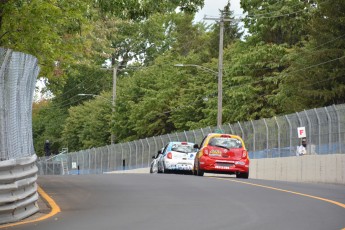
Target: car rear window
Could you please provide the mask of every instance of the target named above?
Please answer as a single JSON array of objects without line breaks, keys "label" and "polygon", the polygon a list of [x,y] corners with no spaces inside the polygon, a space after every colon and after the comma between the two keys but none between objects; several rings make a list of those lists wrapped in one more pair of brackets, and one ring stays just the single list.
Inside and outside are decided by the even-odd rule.
[{"label": "car rear window", "polygon": [[177,143],[175,144],[173,144],[171,148],[172,151],[180,152],[185,153],[189,153],[194,152],[194,147],[193,145],[189,145]]},{"label": "car rear window", "polygon": [[242,144],[240,140],[235,138],[221,137],[214,137],[209,141],[209,145],[211,146],[214,146],[226,148],[230,149],[233,148],[242,148]]}]

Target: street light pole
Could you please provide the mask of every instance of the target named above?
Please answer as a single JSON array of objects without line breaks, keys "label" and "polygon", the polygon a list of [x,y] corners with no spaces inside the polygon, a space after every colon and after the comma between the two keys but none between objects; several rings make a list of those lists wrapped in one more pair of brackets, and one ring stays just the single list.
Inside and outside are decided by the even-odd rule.
[{"label": "street light pole", "polygon": [[223,93],[222,84],[223,63],[223,46],[224,22],[223,15],[222,13],[220,20],[220,32],[219,51],[218,72],[218,100],[217,119],[217,127],[219,127],[220,128],[222,124],[222,102],[223,98],[222,93]]},{"label": "street light pole", "polygon": [[111,127],[111,144],[114,144],[115,142],[115,136],[113,130],[112,132],[114,121],[113,117],[115,112],[116,93],[116,89],[117,73],[117,68],[118,68],[117,64],[114,64],[113,71],[113,87],[112,94],[113,92],[112,99],[112,108]]}]

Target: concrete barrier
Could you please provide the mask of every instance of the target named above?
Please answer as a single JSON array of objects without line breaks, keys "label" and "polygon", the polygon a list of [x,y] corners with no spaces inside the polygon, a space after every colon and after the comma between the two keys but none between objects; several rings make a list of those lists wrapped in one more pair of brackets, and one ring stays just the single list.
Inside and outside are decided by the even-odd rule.
[{"label": "concrete barrier", "polygon": [[249,177],[253,179],[278,180],[280,181],[303,182],[324,183],[345,184],[345,154],[331,154],[327,155],[310,155],[295,157],[276,158],[258,159],[251,159],[250,166],[250,173]]}]

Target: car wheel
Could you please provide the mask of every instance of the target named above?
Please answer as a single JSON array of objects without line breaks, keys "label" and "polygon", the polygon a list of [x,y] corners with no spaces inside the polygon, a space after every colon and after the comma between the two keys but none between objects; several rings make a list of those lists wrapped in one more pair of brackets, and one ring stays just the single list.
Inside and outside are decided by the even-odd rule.
[{"label": "car wheel", "polygon": [[249,175],[249,171],[248,173],[238,173],[236,174],[236,178],[239,178],[248,179]]},{"label": "car wheel", "polygon": [[204,175],[204,171],[200,169],[200,164],[198,161],[198,167],[196,172],[197,176],[203,176]]},{"label": "car wheel", "polygon": [[160,170],[160,166],[158,164],[157,167],[157,173],[162,173],[162,170]]}]

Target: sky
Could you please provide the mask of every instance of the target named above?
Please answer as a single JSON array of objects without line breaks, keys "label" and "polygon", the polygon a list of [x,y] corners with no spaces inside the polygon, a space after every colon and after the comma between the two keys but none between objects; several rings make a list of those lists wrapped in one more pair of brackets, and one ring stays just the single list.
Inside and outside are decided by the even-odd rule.
[{"label": "sky", "polygon": [[[226,4],[227,4],[228,0],[205,0],[204,8],[197,13],[195,17],[195,20],[196,22],[203,21],[203,19],[205,15],[208,17],[218,17],[220,16],[219,9],[223,9]],[[238,16],[242,14],[242,10],[240,6],[240,0],[230,0],[230,7],[234,14],[234,16]]]}]

